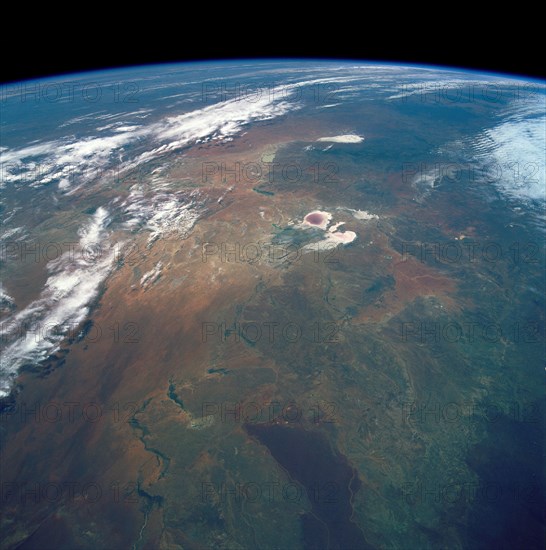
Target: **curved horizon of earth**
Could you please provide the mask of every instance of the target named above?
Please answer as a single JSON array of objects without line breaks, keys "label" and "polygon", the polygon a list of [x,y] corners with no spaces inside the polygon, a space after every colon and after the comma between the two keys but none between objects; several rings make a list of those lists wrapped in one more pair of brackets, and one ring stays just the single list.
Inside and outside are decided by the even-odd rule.
[{"label": "curved horizon of earth", "polygon": [[272,548],[489,547],[504,544],[538,549],[544,543],[544,426],[546,131],[546,81],[449,69],[360,62],[242,60],[140,67],[61,76],[0,87],[0,320],[1,328],[0,385],[2,464],[2,532],[7,548],[61,547]]}]

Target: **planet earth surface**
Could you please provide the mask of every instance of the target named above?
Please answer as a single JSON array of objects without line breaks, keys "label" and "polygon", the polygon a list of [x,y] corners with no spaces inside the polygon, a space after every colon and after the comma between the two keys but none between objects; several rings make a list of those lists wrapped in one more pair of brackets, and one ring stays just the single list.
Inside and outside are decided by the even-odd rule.
[{"label": "planet earth surface", "polygon": [[1,536],[3,549],[287,549],[543,548],[545,540],[545,220],[546,82],[459,70],[353,61],[245,60],[138,67],[7,84],[0,94],[1,270]]}]

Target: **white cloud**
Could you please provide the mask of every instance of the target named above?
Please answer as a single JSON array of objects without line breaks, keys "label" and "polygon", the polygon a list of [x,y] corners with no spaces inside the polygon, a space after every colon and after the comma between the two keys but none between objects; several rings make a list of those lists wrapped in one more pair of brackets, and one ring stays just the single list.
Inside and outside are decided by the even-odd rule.
[{"label": "white cloud", "polygon": [[[36,363],[55,351],[69,330],[75,330],[88,314],[90,302],[96,297],[100,285],[111,270],[114,258],[114,252],[105,246],[108,221],[108,212],[103,208],[99,208],[88,223],[81,229],[80,250],[67,252],[47,265],[51,273],[47,280],[39,298],[31,303],[26,308],[2,322],[2,336],[7,345],[2,351],[0,362],[0,397],[8,395],[12,379],[19,368],[26,363]],[[88,246],[101,243],[100,254],[93,255]]]}]

